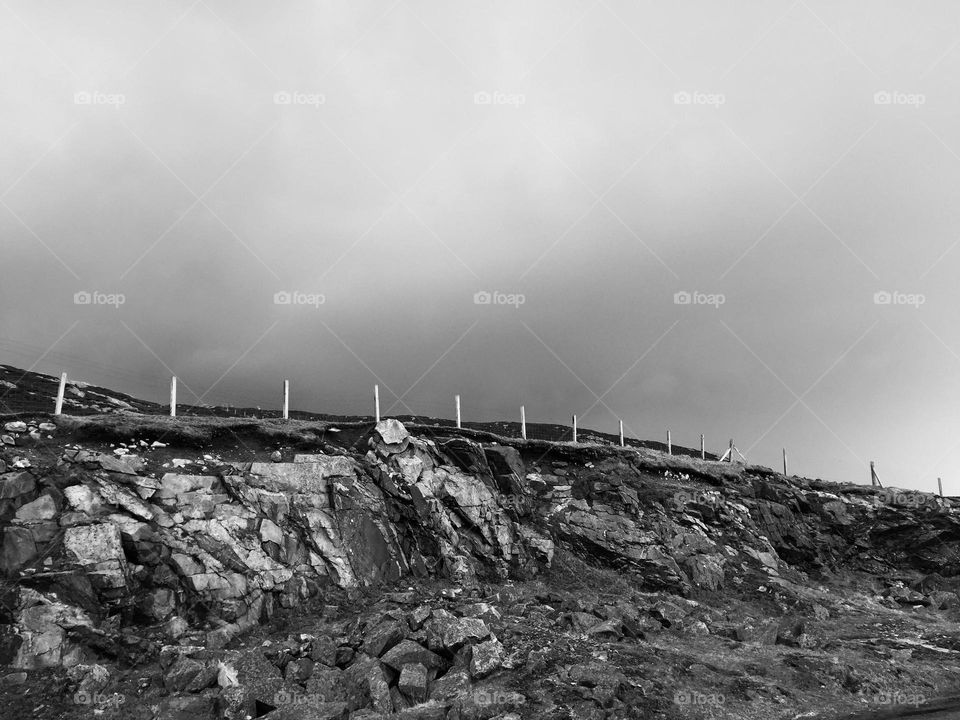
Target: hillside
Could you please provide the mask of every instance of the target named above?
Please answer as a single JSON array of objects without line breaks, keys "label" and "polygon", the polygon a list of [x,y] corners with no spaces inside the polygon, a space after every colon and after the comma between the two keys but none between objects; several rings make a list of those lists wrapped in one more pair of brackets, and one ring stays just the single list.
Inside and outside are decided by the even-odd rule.
[{"label": "hillside", "polygon": [[[49,413],[54,408],[59,378],[0,364],[0,419],[16,419],[20,414]],[[65,395],[64,412],[75,415],[133,412],[156,415],[169,415],[169,406],[143,400],[105,388],[69,379]],[[279,409],[245,407],[183,404],[178,404],[177,416],[264,419],[278,419],[283,416]],[[482,422],[464,421],[463,429],[516,438],[521,437],[521,423],[508,421]],[[529,439],[568,441],[573,438],[570,426],[545,423],[527,422]],[[356,416],[312,412],[291,409],[290,419],[344,423],[370,423],[373,416]],[[449,419],[398,414],[390,416],[407,424],[422,425],[424,433],[435,427],[446,431],[455,427],[455,421]],[[618,436],[588,428],[579,428],[578,440],[610,445],[620,444]],[[626,437],[625,443],[632,447],[667,451],[666,443]],[[700,457],[700,450],[673,444],[673,454]],[[717,459],[717,455],[707,452],[706,459]]]},{"label": "hillside", "polygon": [[49,718],[355,718],[839,718],[858,712],[951,717],[960,674],[960,521],[954,501],[926,494],[781,476],[770,470],[599,442],[524,441],[492,432],[496,426],[455,429],[443,424],[325,417],[287,421],[238,417],[164,417],[157,407],[101,388],[85,387],[60,417],[25,408],[26,399],[49,401],[50,381],[32,373],[10,390],[0,452],[0,666],[0,700],[12,717]]}]

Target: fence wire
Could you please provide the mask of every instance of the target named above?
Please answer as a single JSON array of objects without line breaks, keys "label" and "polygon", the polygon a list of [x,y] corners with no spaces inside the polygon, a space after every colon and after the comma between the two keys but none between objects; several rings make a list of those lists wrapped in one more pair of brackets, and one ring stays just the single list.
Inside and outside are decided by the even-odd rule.
[{"label": "fence wire", "polygon": [[[141,400],[96,386],[68,383],[63,410],[65,414],[86,416],[110,412],[133,412],[155,415],[169,415],[169,405]],[[12,418],[23,416],[52,414],[59,378],[30,373],[13,389],[0,383],[0,417]],[[282,410],[256,407],[177,403],[177,416],[264,419],[282,419]],[[573,441],[573,427],[558,424],[526,422],[526,438],[530,440],[563,443]],[[481,431],[507,438],[522,439],[523,430],[520,422],[502,421],[485,422],[463,421],[463,429]],[[456,429],[456,420],[433,416],[390,414],[403,422],[423,426],[428,434],[448,434]],[[291,410],[288,415],[292,420],[334,422],[347,422],[363,420],[363,416],[328,414]],[[578,443],[593,443],[614,446],[619,445],[619,435],[579,427],[577,434]],[[666,443],[625,438],[624,446],[666,451]],[[673,444],[673,454],[700,458],[700,450]],[[715,460],[719,456],[705,452],[706,459]]]}]

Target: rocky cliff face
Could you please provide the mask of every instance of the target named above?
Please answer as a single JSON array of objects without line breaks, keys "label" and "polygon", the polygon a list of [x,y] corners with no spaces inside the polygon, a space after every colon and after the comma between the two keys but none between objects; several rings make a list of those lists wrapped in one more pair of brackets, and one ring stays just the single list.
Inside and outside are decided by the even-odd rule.
[{"label": "rocky cliff face", "polygon": [[[156,429],[134,428],[124,442],[64,442],[77,427],[67,419],[57,425],[8,423],[0,463],[0,569],[6,577],[0,599],[0,662],[16,670],[75,667],[85,683],[94,664],[108,662],[130,667],[157,660],[179,667],[199,689],[221,686],[228,705],[236,667],[189,654],[231,647],[282,612],[338,602],[398,584],[445,583],[453,600],[472,588],[498,588],[550,579],[558,550],[589,567],[631,579],[622,604],[580,603],[539,591],[548,616],[566,602],[568,613],[552,620],[597,642],[641,639],[653,629],[687,627],[736,641],[786,642],[802,633],[760,617],[689,616],[692,608],[743,595],[770,599],[768,611],[780,616],[801,606],[813,613],[809,590],[839,571],[870,573],[878,607],[952,608],[960,547],[960,521],[949,499],[783,477],[765,469],[677,458],[646,451],[414,434],[395,420],[386,420],[342,443],[318,442],[299,451],[287,448],[252,459],[225,458],[213,448],[201,459],[174,457],[187,449],[156,441]],[[534,660],[510,657],[494,630],[501,612],[478,599],[469,609],[418,606],[341,630],[337,638],[310,636],[272,659],[261,652],[258,659],[275,670],[239,671],[284,679],[270,685],[271,701],[248,686],[233,709],[256,715],[255,702],[276,707],[275,694],[306,692],[309,680],[330,685],[331,712],[407,710],[430,697],[433,716],[444,717],[471,683]],[[630,686],[615,674],[580,668],[576,686],[613,689],[595,704],[606,708]],[[396,604],[410,604],[414,597],[394,592]],[[666,605],[636,592],[672,598]]]}]

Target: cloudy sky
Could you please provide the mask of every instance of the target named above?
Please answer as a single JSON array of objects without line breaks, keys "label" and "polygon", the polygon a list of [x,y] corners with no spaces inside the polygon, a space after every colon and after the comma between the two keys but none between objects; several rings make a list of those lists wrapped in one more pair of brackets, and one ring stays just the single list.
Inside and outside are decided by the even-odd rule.
[{"label": "cloudy sky", "polygon": [[515,419],[523,403],[530,421],[566,422],[576,412],[583,426],[614,432],[621,417],[629,435],[695,445],[701,431],[715,450],[732,436],[751,461],[778,467],[785,446],[795,473],[868,483],[871,458],[886,484],[931,489],[942,475],[946,491],[960,495],[960,326],[957,322],[960,221],[960,5],[950,1],[914,3],[822,0],[465,2],[414,0],[261,3],[244,0],[85,1],[2,0],[0,9],[0,362],[71,376],[163,402],[170,372],[181,377],[181,400],[277,407],[281,378],[291,378],[295,409],[369,414],[373,384],[379,381],[386,411],[451,416],[454,393],[462,394],[465,419]]}]

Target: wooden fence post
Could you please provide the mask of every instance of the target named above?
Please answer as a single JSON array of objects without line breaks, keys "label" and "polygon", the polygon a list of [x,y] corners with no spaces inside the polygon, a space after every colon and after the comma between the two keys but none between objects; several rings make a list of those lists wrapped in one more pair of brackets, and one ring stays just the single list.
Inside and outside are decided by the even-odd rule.
[{"label": "wooden fence post", "polygon": [[940,497],[943,498],[944,496],[943,497],[942,481],[940,477],[938,477],[938,489]]},{"label": "wooden fence post", "polygon": [[701,432],[700,437],[700,448],[701,460],[705,460],[705,449],[704,436]]},{"label": "wooden fence post", "polygon": [[381,420],[380,415],[380,408],[379,387],[376,383],[374,388],[375,404],[375,419],[378,424]]},{"label": "wooden fence post", "polygon": [[870,461],[869,466],[870,464],[871,484],[872,486],[876,486],[876,475],[874,467],[874,461]]},{"label": "wooden fence post", "polygon": [[572,417],[572,443],[578,443],[577,432],[577,416],[574,414]]},{"label": "wooden fence post", "polygon": [[619,419],[619,443],[621,447],[625,446],[624,436],[623,421]]},{"label": "wooden fence post", "polygon": [[784,476],[789,476],[788,469],[788,465],[787,454],[785,448],[783,450],[783,472]]},{"label": "wooden fence post", "polygon": [[65,372],[61,374],[55,406],[55,410],[54,414],[58,415],[62,414],[62,409],[64,400],[66,381],[67,383],[67,374]]},{"label": "wooden fence post", "polygon": [[525,409],[522,404],[520,408],[521,428],[521,435],[524,440],[528,439],[527,438],[526,422],[525,413]]},{"label": "wooden fence post", "polygon": [[461,399],[459,394],[455,395],[456,415],[456,425],[457,429],[461,429]]},{"label": "wooden fence post", "polygon": [[672,455],[672,441],[671,432],[669,429],[667,432],[667,451],[669,455]]},{"label": "wooden fence post", "polygon": [[283,383],[283,420],[289,420],[289,380],[285,379]]},{"label": "wooden fence post", "polygon": [[177,395],[177,380],[176,376],[171,377],[170,394],[170,417],[176,417]]}]

